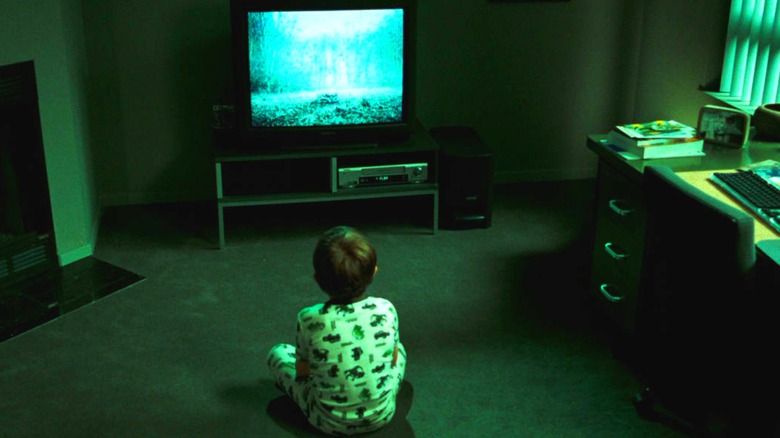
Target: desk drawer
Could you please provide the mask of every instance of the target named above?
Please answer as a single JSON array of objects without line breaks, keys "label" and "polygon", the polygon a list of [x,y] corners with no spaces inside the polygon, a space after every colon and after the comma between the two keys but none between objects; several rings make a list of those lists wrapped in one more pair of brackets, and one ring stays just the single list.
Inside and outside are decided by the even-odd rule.
[{"label": "desk drawer", "polygon": [[599,168],[597,207],[598,220],[609,220],[615,226],[624,230],[627,236],[634,236],[641,240],[644,233],[645,213],[643,196],[641,190],[625,178],[607,166],[602,164]]},{"label": "desk drawer", "polygon": [[592,289],[596,295],[596,300],[600,309],[624,331],[628,333],[633,332],[640,278],[642,258],[641,247],[635,244],[623,246],[612,238],[615,234],[607,232],[600,235],[601,239],[597,239],[593,249],[592,276]]},{"label": "desk drawer", "polygon": [[637,307],[637,290],[635,286],[631,284],[631,281],[619,275],[614,275],[608,274],[602,277],[596,276],[593,277],[592,289],[598,293],[596,301],[596,305],[600,312],[609,318],[623,333],[630,334],[634,332]]},{"label": "desk drawer", "polygon": [[645,220],[645,210],[641,189],[607,165],[600,163],[598,181],[596,230],[593,250],[591,287],[596,296],[597,305],[605,315],[624,331],[628,333],[633,332],[644,246]]},{"label": "desk drawer", "polygon": [[593,266],[594,272],[617,272],[638,284],[642,262],[643,248],[638,241],[627,241],[618,237],[622,234],[617,230],[607,230],[597,235],[594,245],[593,252]]}]

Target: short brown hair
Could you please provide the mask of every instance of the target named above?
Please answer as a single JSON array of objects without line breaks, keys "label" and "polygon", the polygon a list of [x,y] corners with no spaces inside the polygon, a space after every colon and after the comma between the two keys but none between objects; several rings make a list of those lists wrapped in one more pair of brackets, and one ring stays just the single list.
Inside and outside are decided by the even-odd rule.
[{"label": "short brown hair", "polygon": [[320,238],[314,251],[313,262],[316,280],[321,289],[333,298],[344,299],[357,297],[363,294],[372,281],[375,273],[377,257],[375,249],[363,234],[349,226],[336,226],[326,231]]}]

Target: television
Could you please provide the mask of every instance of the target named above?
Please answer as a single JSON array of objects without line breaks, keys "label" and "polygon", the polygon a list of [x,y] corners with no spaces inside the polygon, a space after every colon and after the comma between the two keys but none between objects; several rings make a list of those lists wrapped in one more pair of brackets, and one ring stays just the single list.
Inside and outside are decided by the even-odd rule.
[{"label": "television", "polygon": [[415,127],[414,98],[416,3],[412,0],[231,0],[236,125],[242,144],[287,148],[309,148],[365,146],[402,139],[412,133]]}]

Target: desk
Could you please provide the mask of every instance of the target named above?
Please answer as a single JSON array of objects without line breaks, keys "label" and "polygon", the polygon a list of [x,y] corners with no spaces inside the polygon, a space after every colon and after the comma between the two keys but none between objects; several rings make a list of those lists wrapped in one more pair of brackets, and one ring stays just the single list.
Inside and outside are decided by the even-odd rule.
[{"label": "desk", "polygon": [[[741,149],[733,149],[720,146],[704,145],[705,156],[626,161],[606,146],[606,135],[592,135],[587,138],[587,147],[598,156],[598,172],[596,202],[596,214],[591,276],[591,289],[599,296],[598,305],[616,324],[618,328],[627,333],[633,334],[644,246],[645,218],[642,176],[646,165],[666,165],[708,193],[735,205],[726,195],[705,181],[714,170],[733,169],[769,159],[780,161],[780,143],[753,141]],[[756,241],[766,237],[780,239],[775,233],[757,221]]]},{"label": "desk", "polygon": [[[703,192],[721,201],[753,215],[755,222],[755,241],[756,243],[762,240],[775,239],[780,239],[780,234],[776,232],[761,220],[713,183],[708,177],[714,172],[711,170],[697,171],[675,172],[685,181],[694,186]],[[733,169],[727,169],[723,171],[729,171]]]}]

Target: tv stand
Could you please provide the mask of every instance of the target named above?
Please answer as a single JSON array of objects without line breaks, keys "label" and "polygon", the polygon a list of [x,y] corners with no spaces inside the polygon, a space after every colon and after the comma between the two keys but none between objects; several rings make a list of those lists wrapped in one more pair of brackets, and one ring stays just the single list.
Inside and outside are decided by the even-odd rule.
[{"label": "tv stand", "polygon": [[375,148],[379,146],[379,143],[345,143],[341,144],[328,145],[314,144],[306,144],[286,145],[281,147],[282,150],[287,151],[320,151],[324,149],[333,151],[357,149],[364,149]]},{"label": "tv stand", "polygon": [[[214,158],[216,186],[216,202],[218,218],[218,240],[220,249],[226,246],[224,208],[234,207],[356,200],[365,199],[421,196],[430,197],[432,202],[432,234],[438,232],[438,145],[425,130],[419,130],[406,138],[375,144],[355,144],[345,148],[341,145],[300,148],[246,146],[235,140],[235,136],[214,131]],[[428,176],[426,181],[417,183],[405,183],[349,188],[339,187],[337,171],[341,168],[399,164],[428,163]]]}]

